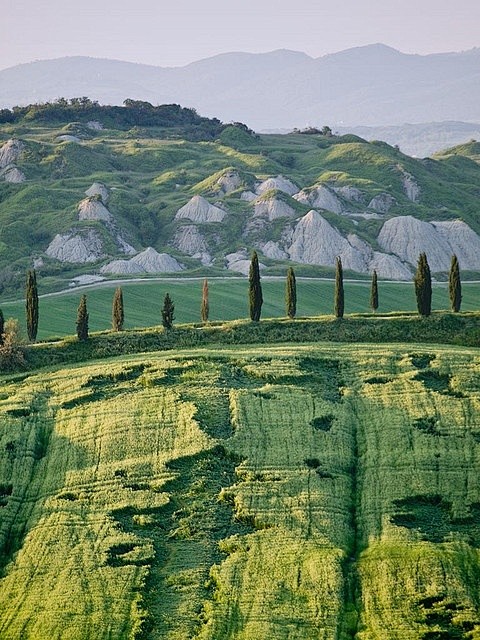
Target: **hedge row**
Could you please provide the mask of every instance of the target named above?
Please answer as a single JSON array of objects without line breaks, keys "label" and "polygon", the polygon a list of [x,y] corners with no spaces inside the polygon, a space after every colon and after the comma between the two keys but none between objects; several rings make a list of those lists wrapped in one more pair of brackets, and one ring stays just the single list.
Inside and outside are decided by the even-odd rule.
[{"label": "hedge row", "polygon": [[288,320],[263,320],[259,322],[239,321],[201,325],[185,325],[166,330],[162,328],[116,332],[105,332],[94,334],[84,343],[74,338],[67,338],[61,341],[41,343],[25,346],[25,369],[30,370],[45,366],[60,365],[127,354],[195,347],[217,344],[221,345],[319,342],[324,341],[353,343],[358,342],[388,343],[393,342],[450,344],[470,346],[480,346],[480,313],[476,312],[454,314],[438,312],[425,319],[417,315],[351,316],[340,319],[325,318]]}]

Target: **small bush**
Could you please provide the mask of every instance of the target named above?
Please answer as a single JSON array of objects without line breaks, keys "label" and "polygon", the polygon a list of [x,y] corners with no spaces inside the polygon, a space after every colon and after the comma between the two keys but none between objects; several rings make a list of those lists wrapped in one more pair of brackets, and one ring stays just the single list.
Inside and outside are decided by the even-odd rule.
[{"label": "small bush", "polygon": [[21,336],[19,324],[17,320],[11,318],[6,321],[4,331],[2,344],[0,346],[0,371],[15,371],[24,368],[25,362],[24,350],[22,345],[23,341]]}]

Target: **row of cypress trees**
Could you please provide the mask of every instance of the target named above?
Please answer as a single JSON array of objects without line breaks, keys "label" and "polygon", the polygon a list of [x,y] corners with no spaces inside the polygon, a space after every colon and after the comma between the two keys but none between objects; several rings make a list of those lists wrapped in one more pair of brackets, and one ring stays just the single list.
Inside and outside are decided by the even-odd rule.
[{"label": "row of cypress trees", "polygon": [[[426,255],[422,253],[419,257],[414,282],[418,311],[421,316],[428,316],[431,312],[431,303],[432,293],[431,274]],[[258,257],[255,250],[252,255],[249,273],[249,307],[251,321],[260,321],[263,299]],[[461,285],[458,258],[453,255],[449,275],[449,293],[452,311],[459,312],[461,303]],[[344,301],[343,268],[341,258],[337,256],[336,263],[334,306],[334,313],[336,318],[342,318],[344,314]],[[294,270],[291,266],[287,272],[285,295],[286,309],[287,316],[292,320],[296,315],[297,298],[296,289],[296,280]],[[112,327],[114,331],[122,331],[124,322],[124,312],[122,288],[117,288],[114,295],[112,307]],[[80,340],[86,340],[88,336],[88,315],[86,307],[86,296],[82,295],[77,314],[77,335]],[[167,330],[173,326],[174,316],[174,303],[167,292],[161,312],[162,324]],[[203,282],[200,314],[203,324],[209,321],[209,298],[208,279]],[[374,312],[378,309],[379,303],[377,271],[373,270],[370,297],[370,306]],[[38,325],[38,307],[37,309],[36,320]]]},{"label": "row of cypress trees", "polygon": [[[249,301],[250,317],[252,321],[259,321],[261,314],[261,308],[263,301],[258,258],[257,253],[253,251],[249,273]],[[287,316],[292,320],[296,315],[297,296],[296,293],[296,280],[293,268],[291,266],[287,271],[285,295],[286,311]],[[344,303],[343,270],[341,258],[337,256],[336,263],[335,291],[334,302],[334,308],[335,316],[341,318],[344,314]],[[376,290],[376,298],[378,308],[378,290]],[[375,284],[376,286],[376,272],[374,272]]]},{"label": "row of cypress trees", "polygon": [[[414,282],[418,313],[423,316],[429,316],[431,312],[432,286],[431,274],[425,252],[419,256]],[[263,302],[257,253],[253,251],[249,275],[250,291],[249,289],[250,316],[252,321],[259,321],[261,312],[261,306]],[[449,274],[449,295],[452,312],[459,312],[462,298],[461,291],[460,271],[457,256],[453,254]],[[344,314],[344,301],[343,268],[341,258],[337,256],[336,262],[334,305],[334,313],[336,318],[342,318]],[[293,268],[289,267],[287,274],[285,295],[287,316],[292,319],[296,314],[296,283]],[[379,304],[378,277],[375,269],[372,274],[370,297],[370,306],[373,312],[377,311]]]},{"label": "row of cypress trees", "polygon": [[[77,336],[80,341],[84,341],[88,340],[89,328],[88,324],[89,320],[89,315],[87,309],[87,299],[85,293],[80,297],[80,302],[77,311],[77,315],[76,328]],[[119,286],[115,291],[112,304],[112,329],[115,331],[120,331],[123,329],[124,321],[124,311],[123,294],[122,290]]]},{"label": "row of cypress trees", "polygon": [[[414,283],[417,303],[417,307],[419,314],[426,317],[431,314],[432,287],[431,274],[426,255],[425,253],[421,253],[418,260],[417,268],[414,279]],[[452,312],[460,312],[462,296],[461,289],[460,271],[457,256],[453,255],[451,260],[451,264],[449,274],[449,295]]]},{"label": "row of cypress trees", "polygon": [[[432,285],[431,273],[425,252],[419,256],[414,282],[418,313],[423,316],[431,315]],[[37,283],[35,270],[28,270],[26,280],[26,322],[28,339],[33,342],[36,338],[38,330],[39,312]],[[260,321],[263,300],[258,257],[255,250],[252,255],[249,273],[249,306],[251,321]],[[462,298],[460,272],[457,256],[453,254],[449,274],[449,295],[452,312],[460,311]],[[334,304],[334,313],[337,318],[342,318],[344,314],[343,268],[341,258],[337,256],[336,263]],[[287,272],[285,293],[286,313],[291,320],[295,317],[297,302],[295,271],[290,267]],[[114,331],[122,331],[124,323],[124,309],[122,289],[118,287],[114,294],[112,306],[112,327]],[[79,340],[86,340],[88,336],[88,316],[86,296],[82,294],[78,308],[76,328]],[[167,292],[161,312],[163,326],[168,329],[172,327],[174,319],[174,303]],[[200,313],[202,322],[207,323],[209,316],[208,282],[206,278],[203,283],[201,309]],[[378,283],[377,272],[373,270],[370,297],[370,307],[375,312],[379,306]],[[0,345],[3,339],[4,327],[4,317],[0,309]]]}]

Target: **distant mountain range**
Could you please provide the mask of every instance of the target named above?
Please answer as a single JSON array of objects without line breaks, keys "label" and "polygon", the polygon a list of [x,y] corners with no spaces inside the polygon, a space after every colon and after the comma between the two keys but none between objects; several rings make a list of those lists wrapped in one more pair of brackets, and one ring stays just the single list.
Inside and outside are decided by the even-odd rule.
[{"label": "distant mountain range", "polygon": [[64,97],[87,96],[105,104],[120,104],[127,98],[146,100],[153,104],[174,103],[196,108],[202,115],[218,117],[224,121],[242,121],[256,130],[328,125],[337,127],[402,125],[406,123],[453,121],[480,122],[480,47],[466,52],[425,55],[404,54],[381,43],[347,50],[315,59],[303,53],[281,50],[261,54],[235,53],[222,54],[181,67],[165,68],[118,61],[83,57],[70,57],[24,64],[0,71],[0,108]]}]

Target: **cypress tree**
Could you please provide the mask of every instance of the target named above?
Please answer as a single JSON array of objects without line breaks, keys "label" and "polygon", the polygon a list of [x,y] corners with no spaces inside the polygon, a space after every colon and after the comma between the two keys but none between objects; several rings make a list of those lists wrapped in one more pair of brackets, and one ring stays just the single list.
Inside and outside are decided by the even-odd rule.
[{"label": "cypress tree", "polygon": [[297,300],[296,291],[296,280],[293,268],[291,267],[287,270],[286,290],[285,294],[286,304],[286,313],[289,318],[292,319],[296,316],[296,304]]},{"label": "cypress tree", "polygon": [[27,272],[26,285],[26,317],[27,333],[29,341],[35,341],[38,329],[38,296],[35,270],[30,270]]},{"label": "cypress tree", "polygon": [[0,345],[2,345],[4,340],[3,334],[4,334],[5,329],[5,325],[4,316],[2,311],[0,308]]},{"label": "cypress tree", "polygon": [[173,302],[168,293],[166,293],[164,300],[164,304],[161,311],[162,319],[162,323],[163,327],[167,329],[171,329],[173,325],[174,318],[174,306]]},{"label": "cypress tree", "polygon": [[378,288],[377,273],[374,269],[372,276],[371,290],[370,297],[370,306],[374,313],[375,313],[378,308]]},{"label": "cypress tree", "polygon": [[451,264],[449,275],[449,294],[451,306],[451,310],[454,312],[459,312],[460,310],[462,298],[460,274],[459,265],[458,260],[456,255],[452,255]]},{"label": "cypress tree", "polygon": [[124,318],[124,314],[123,295],[122,290],[119,286],[115,291],[112,304],[112,327],[114,331],[119,331],[123,330]]},{"label": "cypress tree", "polygon": [[343,269],[341,259],[340,257],[336,257],[336,271],[335,286],[334,309],[334,313],[337,318],[343,318],[344,312],[344,299],[343,276]]},{"label": "cypress tree", "polygon": [[263,303],[262,290],[260,280],[260,276],[258,258],[256,251],[253,251],[251,261],[249,273],[249,303],[250,317],[252,321],[260,321],[261,309]]},{"label": "cypress tree", "polygon": [[415,290],[418,313],[425,317],[429,316],[431,313],[431,300],[432,296],[431,275],[426,255],[425,253],[421,253],[418,260],[417,268],[414,279]]},{"label": "cypress tree", "polygon": [[88,325],[89,315],[87,311],[87,303],[86,296],[85,294],[81,296],[79,305],[77,311],[77,315],[76,328],[78,339],[81,341],[86,341],[88,338]]},{"label": "cypress tree", "polygon": [[207,323],[209,318],[209,296],[208,281],[205,277],[203,284],[202,292],[201,315],[201,319],[203,323]]}]

